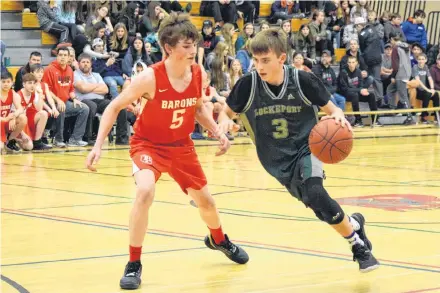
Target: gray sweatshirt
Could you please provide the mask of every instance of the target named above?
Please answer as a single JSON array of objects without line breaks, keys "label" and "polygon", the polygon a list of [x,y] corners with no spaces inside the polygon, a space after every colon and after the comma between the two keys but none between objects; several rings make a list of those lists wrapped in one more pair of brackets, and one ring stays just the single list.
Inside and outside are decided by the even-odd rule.
[{"label": "gray sweatshirt", "polygon": [[48,1],[43,0],[39,0],[38,2],[38,6],[37,15],[41,29],[47,32],[49,31],[52,26],[54,22],[56,22],[57,17],[55,11],[52,10],[49,6]]}]

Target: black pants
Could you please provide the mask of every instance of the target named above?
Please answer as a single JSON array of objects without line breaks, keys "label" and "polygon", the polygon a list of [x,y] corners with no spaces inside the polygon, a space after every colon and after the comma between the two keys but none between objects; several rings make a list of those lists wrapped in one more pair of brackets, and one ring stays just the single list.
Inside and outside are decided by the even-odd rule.
[{"label": "black pants", "polygon": [[69,29],[68,27],[57,23],[53,23],[51,27],[48,32],[49,33],[54,35],[58,37],[59,39],[59,43],[67,42],[69,38]]},{"label": "black pants", "polygon": [[[82,102],[86,104],[89,108],[89,115],[87,121],[86,131],[85,131],[83,140],[87,141],[92,138],[93,134],[93,122],[97,113],[102,115],[106,108],[111,102],[109,99],[96,99],[88,100],[82,100]],[[116,132],[116,137],[118,141],[128,139],[127,128],[127,111],[124,109],[119,112],[117,119]]]},{"label": "black pants", "polygon": [[[368,96],[364,96],[359,93],[354,93],[356,94],[350,93],[345,93],[343,96],[345,97],[347,101],[352,103],[353,112],[358,112],[360,111],[359,102],[368,102],[371,111],[375,111],[377,110],[377,106],[374,94],[369,94]],[[361,115],[355,115],[356,119],[357,122],[361,119]],[[372,119],[374,118],[374,115],[371,115]]]},{"label": "black pants", "polygon": [[242,5],[237,5],[237,10],[243,13],[244,17],[245,23],[253,23],[256,14],[255,13],[255,8],[254,4],[250,1],[244,1]]},{"label": "black pants", "polygon": [[164,1],[164,0],[158,2],[162,3],[161,4],[161,8],[163,8],[167,13],[171,13],[171,11],[180,12],[184,11],[181,5],[178,1],[172,1],[168,0]]},{"label": "black pants", "polygon": [[72,41],[73,41],[78,34],[78,32],[77,25],[72,23],[60,23],[60,25],[67,27],[69,30],[69,40]]},{"label": "black pants", "polygon": [[[424,90],[417,89],[417,99],[422,101],[422,108],[426,108],[428,107],[431,100],[433,101],[433,106],[435,107],[439,107],[440,102],[439,99],[439,94],[437,91],[433,96],[431,93]],[[423,111],[421,115],[422,119],[430,115],[429,114],[427,111]]]},{"label": "black pants", "polygon": [[232,24],[236,23],[237,17],[237,8],[235,3],[223,4],[222,5],[217,1],[209,1],[204,8],[204,9],[201,14],[203,16],[209,16],[214,17],[215,22],[217,23],[222,21],[225,23],[232,23]]}]

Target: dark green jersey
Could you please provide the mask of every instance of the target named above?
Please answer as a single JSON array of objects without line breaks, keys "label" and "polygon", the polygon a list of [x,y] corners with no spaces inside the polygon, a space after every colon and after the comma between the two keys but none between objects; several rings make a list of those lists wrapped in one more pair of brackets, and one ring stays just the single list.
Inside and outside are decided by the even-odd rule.
[{"label": "dark green jersey", "polygon": [[284,66],[284,80],[281,86],[273,86],[261,80],[256,71],[251,72],[241,78],[234,87],[226,102],[234,112],[242,114],[240,116],[256,147],[259,159],[265,169],[282,183],[286,183],[291,180],[293,169],[298,159],[305,155],[310,154],[308,139],[311,129],[315,126],[318,120],[318,106],[325,106],[330,99],[330,94],[320,79],[313,74],[298,70],[290,66]]}]

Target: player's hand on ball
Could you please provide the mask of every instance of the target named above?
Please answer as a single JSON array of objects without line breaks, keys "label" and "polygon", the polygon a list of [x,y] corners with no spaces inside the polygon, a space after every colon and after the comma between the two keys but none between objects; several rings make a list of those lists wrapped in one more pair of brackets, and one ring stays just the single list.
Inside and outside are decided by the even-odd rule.
[{"label": "player's hand on ball", "polygon": [[348,129],[348,130],[352,131],[352,127],[350,123],[345,117],[344,112],[343,114],[342,110],[338,110],[331,115],[325,116],[321,118],[321,120],[334,119],[336,123],[337,124],[339,125],[340,123],[343,128],[346,126]]},{"label": "player's hand on ball", "polygon": [[226,153],[230,147],[231,145],[229,140],[227,136],[224,133],[220,135],[219,140],[220,144],[219,148],[219,152],[218,150],[215,155],[218,156],[220,156]]},{"label": "player's hand on ball", "polygon": [[96,148],[94,147],[91,151],[87,157],[86,161],[86,165],[87,169],[92,170],[90,171],[96,172],[97,170],[95,166],[98,162],[100,158],[101,154],[101,150],[100,148]]}]

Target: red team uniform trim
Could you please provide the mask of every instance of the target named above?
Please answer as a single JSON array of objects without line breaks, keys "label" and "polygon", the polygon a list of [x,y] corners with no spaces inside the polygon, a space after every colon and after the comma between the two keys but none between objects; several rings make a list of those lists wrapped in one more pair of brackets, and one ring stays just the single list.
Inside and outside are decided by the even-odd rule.
[{"label": "red team uniform trim", "polygon": [[[10,114],[12,105],[13,103],[13,96],[14,92],[11,88],[11,90],[9,90],[7,98],[5,102],[3,102],[0,98],[0,114],[2,118],[6,118]],[[7,140],[7,134],[9,134],[9,122],[1,121],[1,126],[0,130],[1,134],[1,141],[5,143]]]}]

